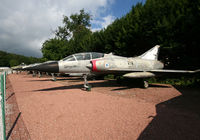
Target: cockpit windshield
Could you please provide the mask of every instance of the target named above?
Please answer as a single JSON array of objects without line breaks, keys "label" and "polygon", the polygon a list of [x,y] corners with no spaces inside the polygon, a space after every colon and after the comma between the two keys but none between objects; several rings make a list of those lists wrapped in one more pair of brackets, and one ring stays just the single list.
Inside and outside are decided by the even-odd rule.
[{"label": "cockpit windshield", "polygon": [[91,59],[90,54],[91,53],[79,53],[81,54],[77,54],[73,55],[75,56],[77,60],[90,60]]},{"label": "cockpit windshield", "polygon": [[63,59],[63,61],[75,61],[75,59],[73,55],[71,55]]},{"label": "cockpit windshield", "polygon": [[91,53],[92,55],[92,59],[94,59],[104,57],[104,54],[102,53],[93,52]]},{"label": "cockpit windshield", "polygon": [[77,60],[84,60],[84,59],[83,55],[79,54],[76,54],[75,56]]}]

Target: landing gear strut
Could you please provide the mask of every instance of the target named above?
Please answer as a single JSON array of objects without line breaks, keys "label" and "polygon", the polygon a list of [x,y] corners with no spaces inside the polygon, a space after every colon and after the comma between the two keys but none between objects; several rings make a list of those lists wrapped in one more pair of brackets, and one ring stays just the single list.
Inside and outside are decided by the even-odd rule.
[{"label": "landing gear strut", "polygon": [[38,72],[38,77],[41,78],[42,76],[41,72]]},{"label": "landing gear strut", "polygon": [[35,71],[33,71],[32,77],[35,77],[36,75]]},{"label": "landing gear strut", "polygon": [[29,71],[27,71],[27,75],[30,74],[32,73]]},{"label": "landing gear strut", "polygon": [[87,91],[91,91],[91,87],[88,83],[87,79],[87,75],[85,74],[83,75],[84,83],[84,89]]},{"label": "landing gear strut", "polygon": [[56,81],[56,79],[54,73],[51,73],[52,77],[51,81],[52,79],[52,81]]}]

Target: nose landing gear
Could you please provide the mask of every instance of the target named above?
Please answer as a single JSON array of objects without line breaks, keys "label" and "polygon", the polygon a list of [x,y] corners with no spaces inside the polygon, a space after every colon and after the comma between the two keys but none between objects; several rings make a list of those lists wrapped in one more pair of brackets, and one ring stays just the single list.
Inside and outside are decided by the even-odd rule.
[{"label": "nose landing gear", "polygon": [[88,83],[87,78],[87,74],[83,74],[84,84],[83,89],[87,91],[91,91],[91,87]]}]

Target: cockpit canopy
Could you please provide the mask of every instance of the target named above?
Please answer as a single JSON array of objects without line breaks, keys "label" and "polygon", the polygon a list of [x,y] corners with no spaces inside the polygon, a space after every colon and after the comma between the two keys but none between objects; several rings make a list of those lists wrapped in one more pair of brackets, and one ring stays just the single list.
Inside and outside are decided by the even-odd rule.
[{"label": "cockpit canopy", "polygon": [[104,57],[104,54],[102,53],[93,52],[90,52],[86,53],[79,53],[71,55],[61,60],[66,61],[74,61],[85,60],[89,60],[99,58]]}]

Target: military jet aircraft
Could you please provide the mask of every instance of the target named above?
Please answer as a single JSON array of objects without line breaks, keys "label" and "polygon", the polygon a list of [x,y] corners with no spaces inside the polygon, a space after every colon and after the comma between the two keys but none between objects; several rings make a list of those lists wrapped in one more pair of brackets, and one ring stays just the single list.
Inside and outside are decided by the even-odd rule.
[{"label": "military jet aircraft", "polygon": [[[112,74],[123,75],[124,77],[133,78],[147,78],[157,76],[158,74],[167,73],[195,73],[200,71],[200,70],[193,71],[181,70],[167,70],[162,68],[164,68],[164,64],[162,62],[158,61],[159,45],[157,45],[140,56],[134,57],[124,57],[111,54],[113,53],[107,54],[93,52],[79,53],[71,55],[57,62],[54,62],[46,64],[39,65],[34,68],[40,71],[41,71],[57,73],[80,73],[83,75],[84,81],[84,87],[86,88],[88,87],[87,80],[87,76],[90,75]],[[148,82],[144,81],[144,87],[147,88],[148,86]]]},{"label": "military jet aircraft", "polygon": [[[42,73],[40,72],[43,72],[36,69],[34,68],[37,66],[50,63],[54,62],[58,62],[56,61],[45,61],[47,62],[40,63],[36,63],[28,65],[22,67],[22,70],[29,71],[29,72],[32,71],[33,75],[34,78],[36,75],[37,72],[40,78],[42,75]],[[51,72],[52,78],[52,80],[55,81],[56,79],[53,72],[52,74]]]},{"label": "military jet aircraft", "polygon": [[23,63],[22,63],[19,65],[11,67],[11,69],[16,71],[17,73],[20,72],[22,72],[20,71],[24,69],[22,68],[27,65]]}]

